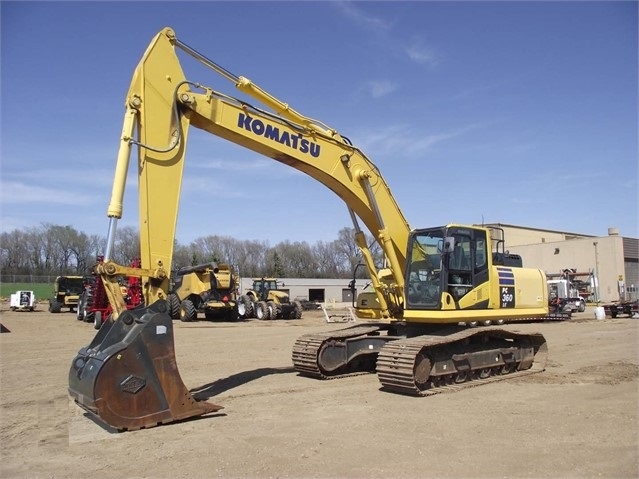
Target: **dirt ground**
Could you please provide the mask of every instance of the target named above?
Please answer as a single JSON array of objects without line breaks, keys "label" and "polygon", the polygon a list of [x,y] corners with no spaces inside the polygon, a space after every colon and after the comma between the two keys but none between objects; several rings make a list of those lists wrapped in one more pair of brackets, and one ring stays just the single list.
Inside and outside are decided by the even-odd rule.
[{"label": "dirt ground", "polygon": [[425,398],[406,397],[381,391],[378,379],[372,374],[330,381],[320,381],[298,376],[291,366],[291,348],[297,337],[305,333],[339,328],[346,325],[326,323],[320,311],[305,312],[302,320],[229,323],[220,322],[174,323],[178,364],[185,384],[194,391],[206,390],[210,402],[225,406],[219,414],[144,430],[120,433],[107,431],[88,418],[67,394],[67,377],[72,358],[95,334],[92,325],[76,321],[73,313],[49,314],[43,304],[34,312],[10,312],[6,303],[1,306],[0,321],[11,332],[0,334],[1,478],[204,478],[215,477],[276,478],[411,478],[584,477],[639,478],[638,443],[638,320],[626,318],[596,320],[591,309],[564,323],[521,324],[507,328],[544,333],[549,345],[549,363],[543,373]]}]

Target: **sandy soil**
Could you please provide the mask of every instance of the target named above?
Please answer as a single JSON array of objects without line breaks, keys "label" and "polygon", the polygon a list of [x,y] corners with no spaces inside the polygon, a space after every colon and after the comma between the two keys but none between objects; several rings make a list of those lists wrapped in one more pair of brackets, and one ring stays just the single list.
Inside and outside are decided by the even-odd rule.
[{"label": "sandy soil", "polygon": [[591,309],[564,323],[522,324],[510,328],[544,333],[549,345],[549,363],[543,373],[425,398],[406,397],[380,391],[376,375],[367,375],[322,382],[297,375],[291,367],[291,346],[300,334],[345,326],[326,323],[319,312],[305,312],[303,320],[235,323],[175,323],[176,349],[181,375],[187,387],[204,393],[212,402],[225,407],[216,415],[133,432],[111,433],[93,422],[67,396],[67,376],[72,357],[96,334],[91,325],[76,321],[74,313],[49,314],[44,306],[31,313],[10,312],[3,303],[0,322],[11,331],[0,335],[1,478],[71,478],[346,477],[350,478],[487,477],[583,477],[638,478],[638,319],[595,320]]}]

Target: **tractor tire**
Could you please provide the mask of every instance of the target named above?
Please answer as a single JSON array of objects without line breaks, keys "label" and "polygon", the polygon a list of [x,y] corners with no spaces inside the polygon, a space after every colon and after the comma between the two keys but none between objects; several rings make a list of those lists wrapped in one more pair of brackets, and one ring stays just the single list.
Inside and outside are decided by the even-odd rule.
[{"label": "tractor tire", "polygon": [[177,295],[172,293],[167,296],[167,304],[168,312],[171,318],[175,320],[176,319],[180,319],[180,303],[179,299]]},{"label": "tractor tire", "polygon": [[188,299],[186,299],[181,302],[180,307],[180,320],[184,322],[191,322],[197,320],[197,312],[195,307],[192,301]]},{"label": "tractor tire", "polygon": [[578,312],[584,312],[586,308],[586,306],[585,301],[581,301],[579,304],[578,308]]},{"label": "tractor tire", "polygon": [[260,301],[255,304],[255,317],[259,320],[269,320],[269,310],[267,306],[267,303],[263,301]]},{"label": "tractor tire", "polygon": [[239,297],[237,304],[237,312],[240,319],[248,319],[254,317],[254,309],[253,304],[250,298],[246,294]]},{"label": "tractor tire", "polygon": [[273,320],[278,319],[278,318],[281,314],[277,304],[273,301],[268,301],[267,304],[268,318],[266,319]]},{"label": "tractor tire", "polygon": [[76,318],[79,322],[80,321],[84,319],[86,304],[86,300],[85,295],[84,293],[80,295],[77,308],[76,311]]},{"label": "tractor tire", "polygon": [[294,305],[293,309],[290,314],[290,319],[301,319],[302,317],[303,308],[301,304],[301,302],[296,300],[297,301],[293,301],[293,305]]},{"label": "tractor tire", "polygon": [[93,319],[94,329],[98,330],[101,328],[102,324],[102,312],[98,311],[93,314]]},{"label": "tractor tire", "polygon": [[92,311],[87,311],[86,309],[84,310],[83,321],[89,323],[94,323],[95,319],[96,312]]},{"label": "tractor tire", "polygon": [[52,313],[60,313],[62,309],[62,304],[59,302],[55,300],[51,300],[49,306],[49,312]]}]

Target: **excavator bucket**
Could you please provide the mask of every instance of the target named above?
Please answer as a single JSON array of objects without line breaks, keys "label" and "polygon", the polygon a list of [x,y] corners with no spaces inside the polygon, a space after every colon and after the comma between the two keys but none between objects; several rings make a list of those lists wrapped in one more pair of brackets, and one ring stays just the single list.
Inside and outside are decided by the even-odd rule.
[{"label": "excavator bucket", "polygon": [[183,383],[176,364],[172,319],[167,313],[166,302],[161,300],[148,307],[142,306],[122,313],[115,322],[110,319],[104,323],[91,343],[86,347],[82,348],[74,359],[69,372],[69,393],[76,403],[106,424],[121,431],[148,428],[166,423],[216,412],[223,407],[202,401],[196,401]]}]

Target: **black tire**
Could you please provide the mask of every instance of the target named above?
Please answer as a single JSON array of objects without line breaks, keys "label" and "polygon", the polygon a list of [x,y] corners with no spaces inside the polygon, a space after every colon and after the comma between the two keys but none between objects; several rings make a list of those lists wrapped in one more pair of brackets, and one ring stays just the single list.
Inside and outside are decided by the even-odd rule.
[{"label": "black tire", "polygon": [[76,309],[76,318],[79,322],[80,321],[84,319],[86,304],[86,298],[84,293],[80,295],[77,308]]},{"label": "black tire", "polygon": [[94,311],[87,311],[87,309],[85,309],[83,318],[84,322],[91,323],[93,323],[95,320],[95,316],[96,312]]},{"label": "black tire", "polygon": [[585,302],[583,301],[582,300],[579,304],[578,308],[578,312],[584,312],[586,308]]},{"label": "black tire", "polygon": [[290,315],[291,319],[301,319],[303,310],[302,306],[300,301],[294,301],[293,304],[294,305],[293,310],[292,310]]},{"label": "black tire", "polygon": [[49,312],[54,313],[60,313],[62,309],[62,304],[59,302],[55,300],[51,300],[49,306]]},{"label": "black tire", "polygon": [[184,322],[189,322],[197,320],[197,312],[195,307],[192,301],[188,299],[186,299],[181,302],[180,307],[180,320]]},{"label": "black tire", "polygon": [[237,312],[240,319],[248,319],[254,317],[254,309],[253,304],[250,298],[246,294],[239,297],[237,304]]},{"label": "black tire", "polygon": [[102,312],[98,311],[94,313],[93,317],[94,321],[93,320],[94,325],[94,329],[99,330],[101,327],[103,323],[102,322]]},{"label": "black tire", "polygon": [[268,318],[266,319],[273,320],[277,319],[280,315],[280,309],[279,309],[277,304],[273,301],[269,301],[265,304],[267,304]]},{"label": "black tire", "polygon": [[266,320],[270,319],[269,316],[269,311],[267,305],[267,303],[263,301],[260,301],[255,304],[255,317],[259,320]]},{"label": "black tire", "polygon": [[179,299],[177,295],[172,293],[167,296],[167,303],[168,313],[172,319],[177,320],[175,319],[180,319],[180,303]]}]

